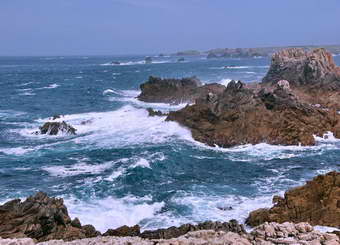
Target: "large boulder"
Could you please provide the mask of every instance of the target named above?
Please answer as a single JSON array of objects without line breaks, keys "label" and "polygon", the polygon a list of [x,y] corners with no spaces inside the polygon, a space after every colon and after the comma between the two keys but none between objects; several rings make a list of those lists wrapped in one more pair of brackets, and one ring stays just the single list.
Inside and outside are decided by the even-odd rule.
[{"label": "large boulder", "polygon": [[340,228],[340,172],[331,172],[325,175],[320,175],[316,177],[311,181],[309,181],[303,186],[292,189],[285,193],[284,197],[274,196],[273,200],[274,206],[269,209],[261,209],[251,212],[246,221],[247,225],[256,226],[266,222],[276,222],[280,223],[287,222],[307,222],[313,225],[330,226]]},{"label": "large boulder", "polygon": [[76,133],[76,129],[64,121],[60,122],[46,122],[43,126],[39,127],[40,133],[40,134],[55,135],[59,134],[60,133],[75,135]]},{"label": "large boulder", "polygon": [[172,104],[189,103],[193,103],[196,99],[200,97],[205,96],[209,93],[217,94],[224,92],[225,86],[218,84],[214,84],[202,85],[201,81],[195,77],[186,78],[178,79],[164,79],[156,77],[150,76],[147,82],[140,85],[141,90],[141,94],[137,98],[142,101],[154,103],[167,103]]},{"label": "large boulder", "polygon": [[329,89],[340,89],[340,71],[334,62],[332,54],[324,49],[320,48],[309,51],[306,51],[301,48],[291,48],[279,51],[272,56],[272,62],[269,70],[267,74],[263,79],[263,83],[276,83],[280,80],[288,80],[291,84],[293,86],[297,87],[307,85],[318,85],[318,87],[326,87]]},{"label": "large boulder", "polygon": [[80,221],[77,219],[71,220],[66,207],[63,202],[63,199],[51,198],[42,192],[38,192],[36,195],[28,197],[23,203],[20,199],[10,201],[0,206],[0,237],[5,238],[32,238],[39,242],[56,239],[71,240],[97,236],[101,234],[91,225],[81,226]]},{"label": "large boulder", "polygon": [[328,131],[333,132],[336,137],[340,137],[340,115],[333,111],[324,110],[302,102],[287,88],[287,84],[279,84],[273,89],[251,89],[241,82],[231,81],[223,93],[216,96],[212,95],[198,98],[195,104],[186,107],[178,111],[170,112],[166,120],[177,121],[182,125],[187,127],[191,130],[193,138],[211,146],[231,147],[236,145],[247,144],[254,144],[265,142],[270,144],[291,145],[315,145],[314,135],[322,136]]}]

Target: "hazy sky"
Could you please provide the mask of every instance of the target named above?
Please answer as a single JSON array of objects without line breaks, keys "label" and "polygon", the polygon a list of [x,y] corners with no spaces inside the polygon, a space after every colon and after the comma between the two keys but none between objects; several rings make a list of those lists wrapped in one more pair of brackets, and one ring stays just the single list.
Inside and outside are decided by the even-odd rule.
[{"label": "hazy sky", "polygon": [[0,55],[39,55],[126,54],[170,52],[187,49],[207,49],[221,47],[247,47],[315,44],[340,44],[340,0],[0,0]]}]

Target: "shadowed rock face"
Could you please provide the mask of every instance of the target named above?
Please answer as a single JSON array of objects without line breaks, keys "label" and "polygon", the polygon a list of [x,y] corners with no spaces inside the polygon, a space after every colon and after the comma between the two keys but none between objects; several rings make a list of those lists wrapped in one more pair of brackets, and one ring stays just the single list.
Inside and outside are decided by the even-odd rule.
[{"label": "shadowed rock face", "polygon": [[273,199],[274,206],[269,209],[261,209],[251,212],[246,221],[246,223],[252,226],[256,226],[264,222],[276,222],[280,223],[287,222],[307,222],[313,225],[330,226],[340,228],[340,172],[331,172],[327,174],[315,177],[312,181],[308,181],[304,186],[298,187],[290,190],[285,193],[284,197],[275,196]]},{"label": "shadowed rock face", "polygon": [[188,106],[178,111],[170,112],[167,120],[176,121],[190,129],[195,140],[197,140],[212,146],[216,145],[224,147],[230,147],[243,144],[254,144],[265,142],[270,144],[293,145],[313,145],[315,142],[313,135],[317,135],[321,136],[328,131],[333,132],[336,137],[340,137],[340,116],[334,111],[323,110],[305,103],[300,102],[296,96],[290,91],[279,85],[274,89],[261,89],[257,91],[254,89],[249,89],[241,82],[232,81],[228,85],[227,89],[220,95],[213,95],[198,99],[194,105]]},{"label": "shadowed rock face", "polygon": [[176,238],[193,231],[206,230],[220,231],[229,232],[234,232],[240,234],[245,234],[246,232],[243,225],[239,224],[236,220],[231,220],[228,222],[217,222],[207,221],[196,225],[190,224],[185,224],[178,227],[171,227],[166,229],[148,230],[141,233],[138,225],[132,227],[124,226],[120,227],[116,229],[110,229],[102,235],[106,236],[117,236],[121,237],[130,236],[137,236],[141,237],[145,239],[167,239]]},{"label": "shadowed rock face", "polygon": [[293,48],[280,51],[274,54],[272,58],[272,63],[267,75],[263,78],[263,82],[274,84],[283,79],[288,80],[293,87],[297,87],[305,85],[314,86],[332,90],[336,89],[340,89],[340,70],[335,64],[332,55],[324,49],[320,48],[308,52],[298,48]]},{"label": "shadowed rock face", "polygon": [[39,192],[37,194],[28,198],[22,203],[20,199],[10,201],[1,206],[0,207],[0,237],[5,238],[23,238],[27,237],[35,239],[38,241],[45,241],[55,239],[71,240],[97,236],[101,234],[92,226],[90,225],[81,226],[81,225],[78,219],[71,220],[66,207],[63,203],[63,199],[50,198],[45,193]]},{"label": "shadowed rock face", "polygon": [[243,225],[239,224],[236,220],[231,220],[228,222],[213,222],[209,221],[201,223],[197,225],[187,224],[185,224],[179,227],[172,227],[165,229],[160,229],[152,231],[145,231],[139,235],[141,236],[139,237],[150,239],[165,239],[176,238],[181,236],[189,232],[201,230],[209,230],[229,232],[234,232],[240,234],[245,234],[246,232],[244,229]]},{"label": "shadowed rock face", "polygon": [[206,96],[209,93],[221,93],[225,88],[225,86],[218,84],[210,84],[202,86],[202,83],[195,77],[179,79],[163,79],[151,76],[147,82],[143,83],[140,87],[142,92],[137,98],[142,101],[154,103],[167,103],[172,104],[189,103],[193,103],[197,98]]}]

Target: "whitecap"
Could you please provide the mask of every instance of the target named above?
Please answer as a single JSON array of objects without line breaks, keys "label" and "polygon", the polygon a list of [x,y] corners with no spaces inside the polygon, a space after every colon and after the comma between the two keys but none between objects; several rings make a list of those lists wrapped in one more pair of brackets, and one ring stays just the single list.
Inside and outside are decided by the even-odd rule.
[{"label": "whitecap", "polygon": [[216,195],[212,195],[196,193],[181,193],[171,199],[171,201],[177,203],[175,204],[183,205],[190,208],[191,213],[186,215],[187,220],[204,221],[208,219],[214,221],[228,221],[231,219],[235,219],[239,221],[244,222],[248,216],[251,211],[261,208],[264,208],[272,206],[272,195],[259,196],[253,198],[236,195],[228,195],[224,196]]},{"label": "whitecap", "polygon": [[115,163],[116,162],[107,162],[99,164],[90,164],[86,162],[79,162],[75,164],[70,166],[59,165],[42,167],[41,169],[48,172],[51,176],[58,177],[66,177],[79,175],[84,174],[98,174],[106,170],[111,168]]},{"label": "whitecap", "polygon": [[142,198],[128,196],[120,199],[112,197],[101,199],[90,198],[92,199],[87,201],[82,201],[71,198],[64,197],[66,206],[68,207],[69,213],[72,218],[78,217],[83,224],[93,224],[98,231],[104,232],[108,229],[113,229],[125,225],[132,226],[148,219],[152,219],[161,209],[165,204],[162,202],[158,202],[150,203],[148,196],[147,198],[141,197]]},{"label": "whitecap", "polygon": [[151,170],[151,167],[149,161],[144,158],[139,158],[134,164],[130,166],[130,168],[134,168],[138,167],[145,168],[150,168]]}]

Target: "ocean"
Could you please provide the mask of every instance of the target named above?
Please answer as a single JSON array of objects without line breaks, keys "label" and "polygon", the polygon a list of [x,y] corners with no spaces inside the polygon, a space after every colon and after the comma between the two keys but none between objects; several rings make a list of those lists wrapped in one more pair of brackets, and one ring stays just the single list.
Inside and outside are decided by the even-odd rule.
[{"label": "ocean", "polygon": [[[270,58],[238,59],[206,59],[202,57],[186,57],[184,62],[177,63],[178,57],[153,57],[155,63],[143,64],[144,56],[62,56],[56,57],[0,57],[0,203],[16,198],[24,198],[40,190],[50,195],[64,198],[71,217],[78,217],[83,224],[91,224],[101,231],[121,226],[138,224],[144,229],[154,229],[209,220],[227,221],[233,218],[243,222],[250,211],[263,207],[270,207],[272,196],[299,185],[319,174],[340,169],[340,141],[331,136],[317,139],[317,145],[309,147],[295,146],[275,146],[264,143],[256,145],[245,145],[227,149],[206,146],[193,140],[189,130],[173,122],[166,122],[164,117],[149,117],[146,108],[150,107],[163,111],[177,110],[185,106],[140,102],[135,98],[140,92],[139,87],[150,75],[172,78],[196,76],[203,82],[227,84],[231,79],[241,80],[245,82],[260,81],[269,68]],[[58,113],[64,115],[62,119],[77,128],[77,136],[66,135],[48,136],[34,134],[42,124]],[[120,61],[122,65],[112,65],[111,61]],[[340,56],[335,59],[340,66]]]}]

